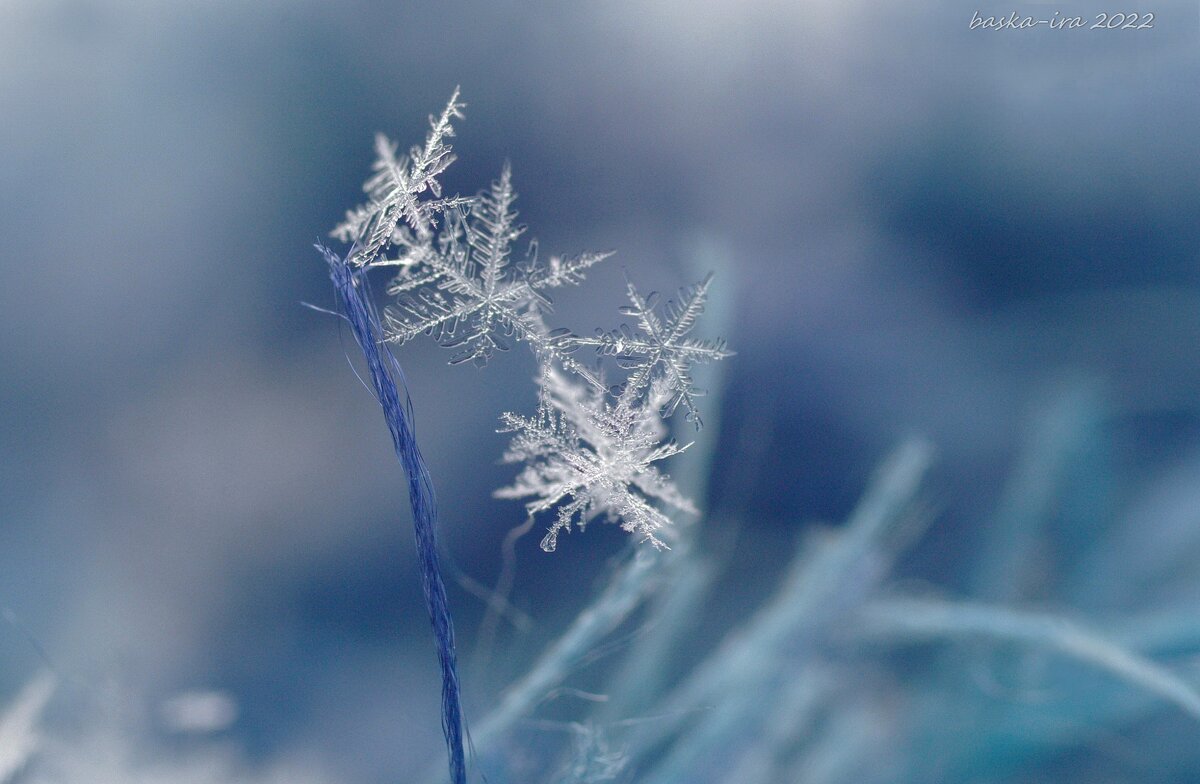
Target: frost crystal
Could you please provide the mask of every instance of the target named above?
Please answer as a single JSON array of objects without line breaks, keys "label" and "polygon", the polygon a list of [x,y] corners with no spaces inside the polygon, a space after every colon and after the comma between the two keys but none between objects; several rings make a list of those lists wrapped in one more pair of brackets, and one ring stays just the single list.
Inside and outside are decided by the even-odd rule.
[{"label": "frost crystal", "polygon": [[[679,446],[673,441],[662,441],[667,431],[655,405],[636,408],[610,402],[603,391],[575,383],[548,365],[543,369],[543,402],[535,416],[526,418],[512,413],[503,414],[504,432],[516,432],[504,462],[523,462],[527,465],[512,486],[496,492],[501,498],[535,498],[525,505],[531,516],[557,507],[557,519],[541,543],[543,550],[554,551],[560,531],[569,531],[575,519],[580,529],[600,514],[660,549],[666,546],[656,533],[671,521],[650,501],[655,500],[694,515],[695,507],[654,464],[683,451],[689,445]],[[659,383],[650,396],[657,404],[668,394]]]},{"label": "frost crystal", "polygon": [[618,780],[628,768],[629,759],[622,750],[612,748],[603,728],[588,721],[587,723],[573,723],[569,726],[572,733],[572,752],[571,759],[554,784],[598,784]]},{"label": "frost crystal", "polygon": [[583,279],[583,272],[610,254],[586,254],[570,259],[552,258],[548,264],[539,263],[532,245],[525,264],[511,266],[512,246],[525,230],[516,223],[517,214],[512,208],[516,196],[511,183],[511,171],[506,164],[499,179],[475,200],[473,209],[465,216],[459,211],[449,213],[435,251],[407,254],[415,260],[403,269],[387,290],[400,298],[384,314],[389,340],[404,342],[422,333],[430,334],[444,346],[464,349],[450,360],[454,364],[469,361],[484,365],[497,350],[508,350],[511,338],[526,341],[537,351],[557,357],[561,352],[553,345],[540,316],[553,304],[544,290]]},{"label": "frost crystal", "polygon": [[713,361],[731,356],[723,340],[700,340],[686,337],[702,312],[712,275],[708,274],[701,282],[680,290],[678,301],[668,301],[663,319],[655,311],[659,298],[657,291],[643,297],[631,281],[627,281],[627,293],[632,304],[621,308],[623,314],[636,317],[639,325],[636,329],[625,325],[614,331],[597,330],[594,337],[582,337],[572,334],[559,336],[556,342],[567,351],[582,347],[593,347],[601,355],[615,356],[618,366],[630,372],[627,381],[615,391],[627,402],[641,400],[656,378],[664,379],[670,392],[662,408],[664,416],[670,416],[681,403],[698,430],[702,425],[694,399],[704,393],[695,388],[689,369],[693,363]]}]

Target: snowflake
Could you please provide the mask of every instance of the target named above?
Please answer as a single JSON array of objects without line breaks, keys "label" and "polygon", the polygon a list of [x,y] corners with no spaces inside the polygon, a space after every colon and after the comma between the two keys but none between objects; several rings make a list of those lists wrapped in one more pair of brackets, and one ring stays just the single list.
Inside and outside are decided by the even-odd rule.
[{"label": "snowflake", "polygon": [[[505,462],[523,462],[527,465],[512,486],[496,491],[497,498],[534,498],[525,505],[531,516],[557,507],[557,518],[540,544],[548,552],[555,549],[559,532],[569,531],[574,522],[581,529],[600,514],[658,548],[667,547],[656,533],[671,521],[652,501],[695,515],[695,507],[654,464],[684,451],[689,445],[679,446],[673,441],[662,441],[667,431],[655,405],[635,407],[609,401],[604,391],[573,382],[548,364],[543,367],[542,386],[543,401],[536,415],[528,418],[512,413],[503,414],[503,431],[517,433],[504,457]],[[669,393],[664,385],[656,383],[649,397],[656,404]]]},{"label": "snowflake", "polygon": [[732,356],[723,339],[701,340],[687,337],[703,309],[712,275],[708,274],[701,282],[680,290],[678,301],[672,300],[665,305],[665,319],[655,311],[660,296],[655,291],[643,297],[632,282],[627,280],[627,294],[632,304],[621,308],[622,313],[637,318],[639,327],[635,328],[624,325],[613,331],[598,330],[591,338],[568,333],[555,333],[554,346],[567,353],[581,347],[592,347],[601,355],[615,357],[619,367],[629,372],[626,382],[614,390],[628,406],[645,398],[655,379],[664,378],[669,392],[662,406],[663,416],[670,416],[680,404],[685,408],[687,420],[694,422],[698,430],[702,425],[694,399],[704,393],[696,388],[690,370],[692,363],[713,361]]},{"label": "snowflake", "polygon": [[599,383],[593,374],[570,358],[556,345],[557,333],[548,333],[541,317],[553,306],[546,289],[581,281],[585,270],[611,254],[591,253],[568,259],[554,257],[545,265],[536,259],[536,245],[531,243],[525,264],[511,265],[512,245],[524,233],[524,227],[517,224],[510,168],[506,164],[498,180],[475,200],[473,209],[467,214],[460,210],[450,213],[438,238],[438,247],[418,251],[420,240],[405,234],[400,244],[408,244],[407,263],[387,290],[399,299],[384,312],[388,339],[402,343],[425,332],[445,346],[463,348],[451,360],[452,364],[470,361],[482,366],[497,352],[509,349],[511,337],[528,343],[537,352],[556,359],[595,384]]}]

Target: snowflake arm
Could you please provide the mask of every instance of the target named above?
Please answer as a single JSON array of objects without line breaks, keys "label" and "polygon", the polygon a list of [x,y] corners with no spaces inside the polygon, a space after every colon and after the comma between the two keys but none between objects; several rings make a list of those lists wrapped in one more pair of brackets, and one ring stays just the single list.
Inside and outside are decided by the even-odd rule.
[{"label": "snowflake arm", "polygon": [[506,162],[503,167],[499,179],[494,182],[489,190],[479,197],[474,212],[475,221],[468,225],[468,239],[473,255],[480,267],[480,278],[487,296],[494,296],[504,280],[503,270],[509,263],[512,244],[525,232],[525,227],[515,223],[518,215],[513,206],[517,195],[512,186],[510,165]]},{"label": "snowflake arm", "polygon": [[[430,131],[423,146],[414,146],[407,156],[397,156],[398,145],[380,134],[375,137],[376,160],[373,166],[375,172],[363,186],[369,201],[348,212],[345,219],[330,234],[345,242],[358,243],[352,262],[359,266],[374,263],[381,251],[395,239],[398,225],[403,221],[415,236],[417,246],[426,245],[434,235],[436,214],[470,202],[458,197],[444,199],[438,177],[456,160],[446,140],[454,136],[453,120],[462,118],[465,105],[458,100],[460,92],[457,88],[439,118],[430,117]],[[432,199],[420,199],[426,191],[433,195]]]},{"label": "snowflake arm", "polygon": [[538,290],[555,287],[566,284],[578,284],[584,280],[584,270],[614,255],[610,252],[588,253],[573,257],[552,257],[545,266],[537,266],[528,274],[527,278],[531,287]]}]

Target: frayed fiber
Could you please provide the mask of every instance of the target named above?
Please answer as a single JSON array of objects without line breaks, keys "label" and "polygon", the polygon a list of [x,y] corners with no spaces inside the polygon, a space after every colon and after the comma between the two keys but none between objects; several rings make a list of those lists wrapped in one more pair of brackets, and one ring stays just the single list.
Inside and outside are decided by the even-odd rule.
[{"label": "frayed fiber", "polygon": [[346,319],[365,359],[374,393],[383,411],[397,456],[407,476],[414,523],[414,532],[422,585],[434,633],[442,679],[442,725],[449,756],[449,768],[452,784],[466,784],[461,703],[453,625],[440,568],[437,544],[437,510],[433,485],[411,427],[411,412],[406,392],[404,405],[399,394],[404,375],[391,351],[383,344],[379,316],[370,299],[365,267],[355,268],[348,261],[354,251],[343,258],[317,243],[329,266],[341,313]]}]

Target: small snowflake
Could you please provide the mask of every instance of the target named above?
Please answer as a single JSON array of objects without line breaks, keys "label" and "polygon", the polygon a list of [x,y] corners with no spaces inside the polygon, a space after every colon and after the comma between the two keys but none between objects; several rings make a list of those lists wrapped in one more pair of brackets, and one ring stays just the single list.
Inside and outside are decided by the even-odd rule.
[{"label": "small snowflake", "polygon": [[556,335],[555,345],[567,352],[584,346],[594,348],[600,355],[614,356],[619,367],[629,372],[626,382],[615,390],[628,405],[644,398],[656,378],[664,378],[669,392],[662,407],[664,416],[670,416],[680,404],[686,410],[688,421],[693,421],[698,429],[703,425],[694,401],[704,393],[695,387],[690,370],[691,364],[718,360],[732,356],[723,339],[703,340],[686,337],[703,311],[712,274],[698,283],[679,291],[679,299],[669,301],[665,307],[665,317],[660,317],[656,310],[659,299],[657,291],[643,297],[631,281],[627,281],[627,294],[632,304],[621,308],[621,313],[638,318],[638,327],[632,328],[625,324],[613,331],[598,330],[592,338],[569,334]]}]

